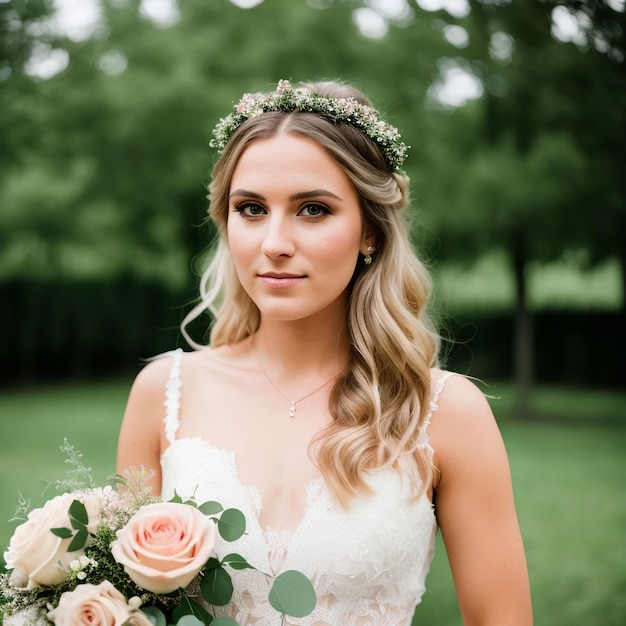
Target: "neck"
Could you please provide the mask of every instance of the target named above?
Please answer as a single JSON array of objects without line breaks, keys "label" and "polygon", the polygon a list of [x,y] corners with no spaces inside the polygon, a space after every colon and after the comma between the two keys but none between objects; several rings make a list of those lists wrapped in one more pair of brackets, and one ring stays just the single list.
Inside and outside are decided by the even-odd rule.
[{"label": "neck", "polygon": [[252,338],[256,350],[266,369],[277,378],[285,381],[308,378],[317,380],[321,377],[330,377],[340,372],[347,364],[349,349],[345,327],[329,329],[328,327],[313,325],[302,326],[296,323],[279,323],[263,321],[258,331]]}]

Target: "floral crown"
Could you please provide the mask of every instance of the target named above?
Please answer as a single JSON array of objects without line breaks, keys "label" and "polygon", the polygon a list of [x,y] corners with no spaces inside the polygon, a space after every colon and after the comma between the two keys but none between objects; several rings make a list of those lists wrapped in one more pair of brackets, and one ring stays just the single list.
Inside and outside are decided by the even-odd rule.
[{"label": "floral crown", "polygon": [[381,120],[377,111],[351,97],[343,98],[335,98],[312,93],[302,88],[294,88],[288,80],[280,80],[275,91],[268,93],[246,93],[233,108],[233,112],[219,120],[213,131],[214,138],[209,143],[221,153],[225,148],[230,138],[237,128],[247,120],[267,112],[277,111],[288,112],[298,111],[316,114],[334,123],[343,122],[351,124],[379,145],[389,165],[396,170],[400,169],[406,157],[409,148],[401,139],[398,129]]}]

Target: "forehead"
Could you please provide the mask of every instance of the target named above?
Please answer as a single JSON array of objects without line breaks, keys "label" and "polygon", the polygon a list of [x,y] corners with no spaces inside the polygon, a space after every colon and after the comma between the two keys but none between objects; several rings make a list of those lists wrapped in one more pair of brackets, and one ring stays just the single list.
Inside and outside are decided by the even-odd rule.
[{"label": "forehead", "polygon": [[231,188],[240,186],[245,181],[261,185],[279,180],[284,184],[310,184],[315,182],[318,187],[322,182],[327,186],[349,189],[356,195],[356,190],[349,178],[341,167],[332,157],[327,150],[313,139],[292,133],[281,133],[269,138],[256,139],[244,149],[234,169],[231,181]]}]

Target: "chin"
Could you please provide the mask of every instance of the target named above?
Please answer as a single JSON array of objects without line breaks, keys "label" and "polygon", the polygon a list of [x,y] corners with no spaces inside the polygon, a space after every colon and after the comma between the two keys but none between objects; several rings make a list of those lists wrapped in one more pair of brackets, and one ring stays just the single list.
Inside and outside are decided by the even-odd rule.
[{"label": "chin", "polygon": [[284,308],[274,307],[261,307],[259,308],[261,319],[273,320],[279,322],[295,322],[307,319],[314,316],[314,314],[291,310],[285,310]]},{"label": "chin", "polygon": [[315,303],[321,306],[303,306],[303,303],[287,302],[280,303],[275,301],[271,303],[260,301],[256,302],[261,318],[286,323],[291,322],[318,321],[326,319],[329,326],[338,319],[341,322],[345,321],[345,302],[342,298],[340,301],[335,301],[331,303]]}]

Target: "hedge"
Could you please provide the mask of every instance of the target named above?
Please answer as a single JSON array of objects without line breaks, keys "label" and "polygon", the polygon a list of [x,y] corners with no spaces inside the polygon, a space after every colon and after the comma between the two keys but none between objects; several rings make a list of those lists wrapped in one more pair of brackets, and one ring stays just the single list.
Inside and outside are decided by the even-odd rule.
[{"label": "hedge", "polygon": [[[160,284],[141,283],[128,277],[107,282],[48,282],[16,281],[0,283],[0,365],[3,385],[29,384],[34,382],[132,375],[140,368],[142,359],[179,346],[187,347],[179,332],[179,324],[195,297],[195,287],[191,285],[179,290],[168,289]],[[624,362],[624,317],[618,313],[576,311],[542,311],[535,314],[535,373],[538,381],[589,386],[623,387],[624,377],[621,367]],[[451,369],[488,379],[510,379],[512,372],[512,316],[507,312],[489,313],[485,312],[451,316],[443,321],[444,342],[443,351],[444,362]],[[193,326],[192,333],[198,341],[206,331],[206,318]]]}]

